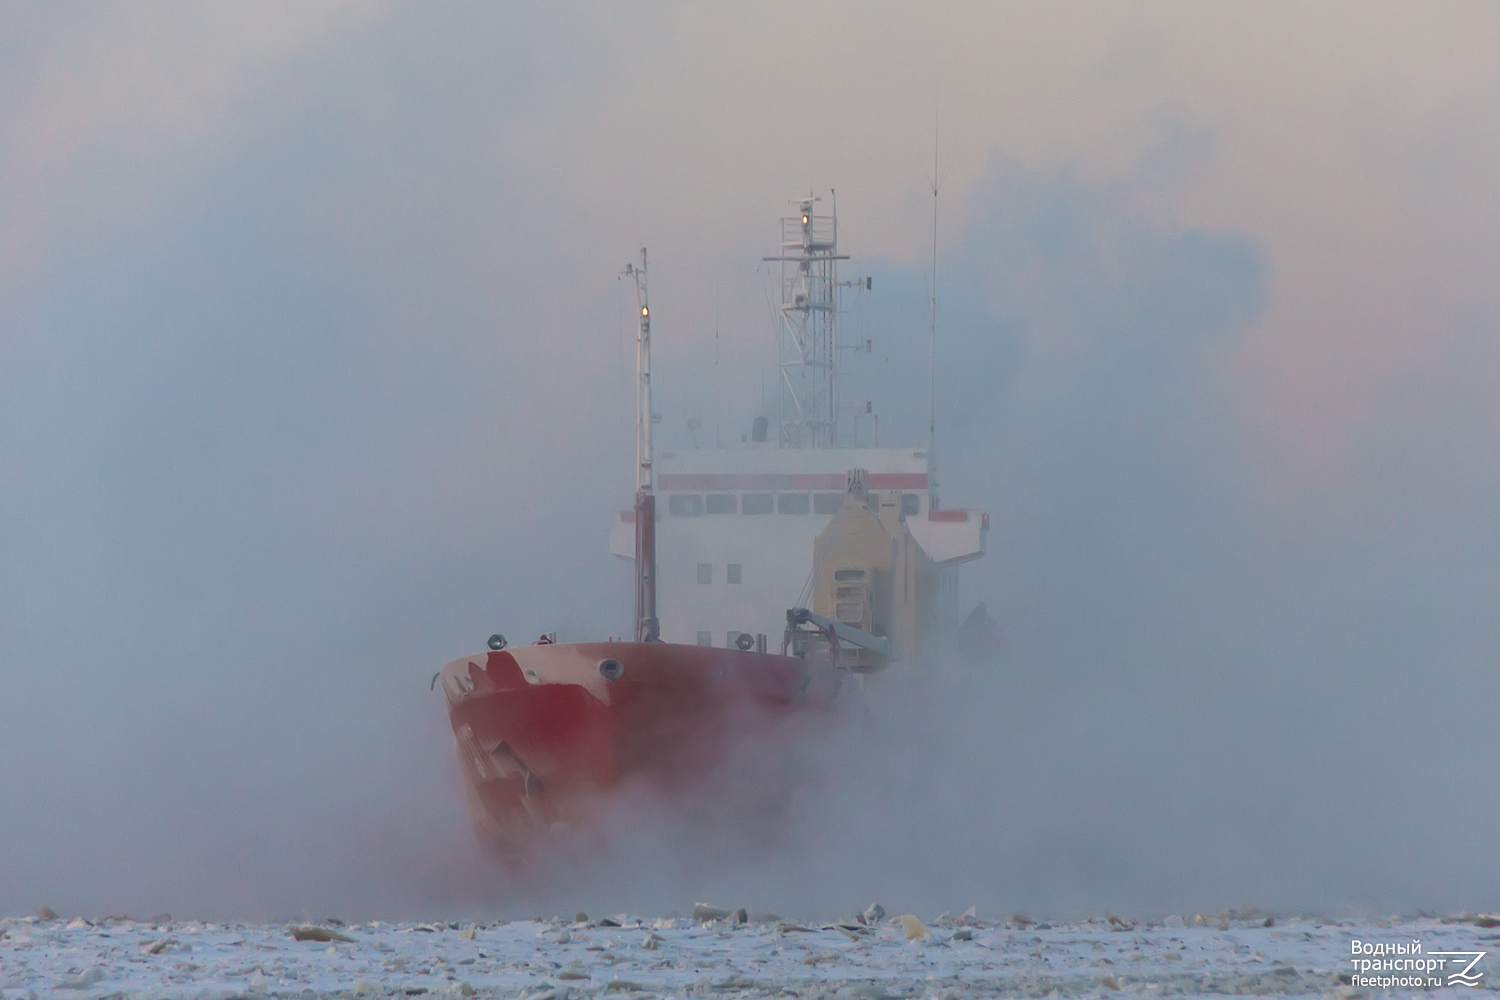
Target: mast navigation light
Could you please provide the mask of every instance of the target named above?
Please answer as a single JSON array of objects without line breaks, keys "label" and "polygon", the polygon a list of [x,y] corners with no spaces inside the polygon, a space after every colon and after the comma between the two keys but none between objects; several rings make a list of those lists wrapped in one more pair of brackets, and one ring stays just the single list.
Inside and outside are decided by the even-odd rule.
[{"label": "mast navigation light", "polygon": [[641,315],[644,317],[649,315],[649,310],[647,306],[642,306],[641,311]]}]

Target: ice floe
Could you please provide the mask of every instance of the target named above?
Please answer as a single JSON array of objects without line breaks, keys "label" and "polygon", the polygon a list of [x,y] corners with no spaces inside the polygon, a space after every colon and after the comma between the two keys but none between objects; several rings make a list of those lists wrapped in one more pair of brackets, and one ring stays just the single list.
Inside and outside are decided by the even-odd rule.
[{"label": "ice floe", "polygon": [[[617,916],[599,919],[341,924],[250,924],[110,918],[64,922],[55,915],[0,919],[0,1000],[27,1000],[50,996],[97,1000],[251,997],[501,997],[531,1000],[637,1000],[644,997],[809,997],[824,1000],[878,1000],[897,997],[942,1000],[1007,996],[1200,995],[1231,994],[1351,997],[1413,991],[1360,989],[1351,983],[1351,944],[1357,942],[1421,943],[1425,952],[1451,952],[1500,951],[1500,937],[1485,917],[1346,920],[1240,911],[1152,920],[1113,915],[1064,922],[1024,917],[981,920],[972,909],[960,917],[886,916],[880,905],[835,923],[801,922],[699,904],[693,918]],[[1481,989],[1496,989],[1500,970],[1479,964]],[[1446,982],[1424,994],[1448,992]]]}]

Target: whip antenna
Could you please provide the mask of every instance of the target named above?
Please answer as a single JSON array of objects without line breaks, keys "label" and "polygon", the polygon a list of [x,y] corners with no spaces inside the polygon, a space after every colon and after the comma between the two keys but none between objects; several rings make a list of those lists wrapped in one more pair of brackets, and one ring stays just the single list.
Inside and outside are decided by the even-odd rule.
[{"label": "whip antenna", "polygon": [[929,391],[929,414],[927,463],[928,510],[938,509],[939,505],[935,455],[935,394],[936,372],[936,294],[938,243],[938,198],[939,188],[938,165],[939,141],[939,103],[935,95],[934,134],[934,153],[932,183],[933,206],[931,280],[930,291]]}]

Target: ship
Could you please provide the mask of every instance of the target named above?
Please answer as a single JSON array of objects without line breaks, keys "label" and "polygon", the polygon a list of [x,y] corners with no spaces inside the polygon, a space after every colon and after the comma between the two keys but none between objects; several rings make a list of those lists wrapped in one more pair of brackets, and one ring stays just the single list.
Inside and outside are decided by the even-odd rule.
[{"label": "ship", "polygon": [[690,801],[717,780],[736,748],[754,740],[792,740],[799,731],[836,724],[850,701],[849,691],[879,671],[913,660],[926,641],[958,623],[958,567],[985,554],[989,516],[938,502],[932,429],[922,447],[878,447],[878,431],[861,445],[858,420],[840,402],[840,295],[851,288],[871,290],[872,278],[841,282],[837,211],[818,215],[819,198],[808,196],[781,220],[779,253],[763,258],[780,282],[779,391],[774,415],[760,415],[738,446],[664,451],[654,449],[646,250],[624,270],[638,293],[636,500],[610,526],[609,551],[634,565],[635,633],[629,641],[557,642],[551,633],[528,645],[511,645],[497,633],[484,652],[451,660],[438,674],[448,707],[472,826],[479,841],[509,863],[520,864],[547,840],[600,825],[615,792],[629,786],[668,801]]}]

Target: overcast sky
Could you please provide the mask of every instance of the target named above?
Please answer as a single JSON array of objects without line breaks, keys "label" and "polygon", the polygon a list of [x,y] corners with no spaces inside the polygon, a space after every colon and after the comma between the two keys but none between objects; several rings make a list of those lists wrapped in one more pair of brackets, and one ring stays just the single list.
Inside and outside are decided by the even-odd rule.
[{"label": "overcast sky", "polygon": [[939,200],[939,451],[945,502],[991,512],[990,555],[964,570],[964,607],[983,600],[1009,636],[1008,657],[985,674],[933,684],[920,727],[890,718],[890,745],[936,772],[884,772],[927,806],[927,829],[879,813],[892,791],[867,774],[821,797],[859,818],[858,832],[793,857],[611,889],[620,908],[738,891],[770,908],[855,908],[884,891],[903,907],[1216,909],[1222,906],[1493,909],[1500,886],[1499,826],[1500,472],[1500,240],[1499,10],[1489,4],[869,4],[3,4],[0,25],[0,912],[190,911],[207,915],[401,914],[519,905],[502,885],[476,889],[450,739],[431,673],[497,631],[591,637],[628,628],[630,575],[606,552],[609,513],[628,501],[633,447],[629,294],[616,275],[647,244],[665,442],[680,447],[689,416],[736,442],[757,413],[774,346],[761,267],[792,197],[837,192],[848,268],[876,279],[846,319],[875,349],[851,362],[849,392],[882,410],[882,443],[922,440],[935,124]]}]

